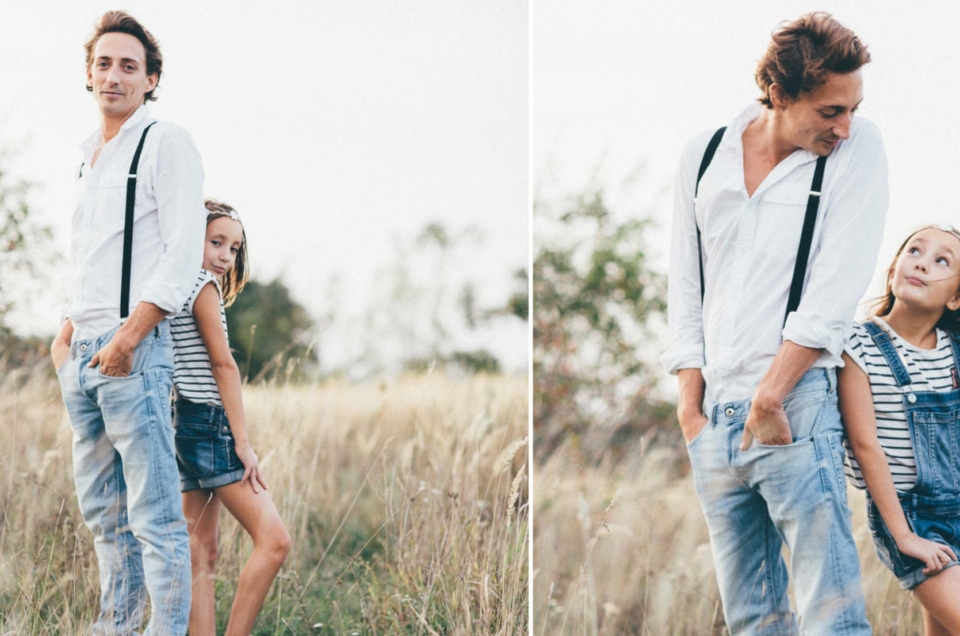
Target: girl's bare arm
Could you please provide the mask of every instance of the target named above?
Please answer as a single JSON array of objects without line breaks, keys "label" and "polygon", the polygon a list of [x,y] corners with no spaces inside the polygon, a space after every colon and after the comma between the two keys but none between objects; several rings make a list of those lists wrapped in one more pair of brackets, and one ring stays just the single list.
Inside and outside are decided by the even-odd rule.
[{"label": "girl's bare arm", "polygon": [[255,492],[259,492],[259,487],[268,488],[260,470],[258,459],[250,445],[245,422],[240,372],[232,355],[221,321],[221,308],[219,295],[213,283],[208,283],[199,293],[194,303],[193,312],[201,338],[207,350],[211,363],[211,369],[234,437],[236,452],[246,468],[241,484],[249,479]]}]

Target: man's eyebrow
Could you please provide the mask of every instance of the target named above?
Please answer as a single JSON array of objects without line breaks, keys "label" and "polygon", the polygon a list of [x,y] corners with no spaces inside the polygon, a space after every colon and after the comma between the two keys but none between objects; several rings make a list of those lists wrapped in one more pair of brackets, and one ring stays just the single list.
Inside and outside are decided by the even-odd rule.
[{"label": "man's eyebrow", "polygon": [[[842,111],[848,108],[846,105],[838,104],[822,104],[818,107],[821,109],[834,109]],[[863,100],[861,99],[851,108],[856,108],[860,106]]]},{"label": "man's eyebrow", "polygon": [[[143,63],[139,60],[134,58],[120,58],[120,63],[132,63],[139,64]],[[101,55],[96,58],[96,61],[108,61],[113,59],[112,57],[105,55]]]}]

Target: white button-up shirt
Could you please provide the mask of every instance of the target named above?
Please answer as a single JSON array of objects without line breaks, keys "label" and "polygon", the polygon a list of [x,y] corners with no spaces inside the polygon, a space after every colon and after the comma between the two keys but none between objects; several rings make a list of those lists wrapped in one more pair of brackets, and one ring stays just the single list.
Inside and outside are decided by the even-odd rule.
[{"label": "white button-up shirt", "polygon": [[[816,225],[799,309],[783,322],[817,155],[798,149],[776,166],[750,197],[744,182],[742,131],[760,114],[763,106],[755,102],[729,125],[693,200],[696,178],[712,130],[695,137],[685,148],[677,175],[668,286],[668,311],[672,346],[660,359],[670,373],[686,368],[701,368],[706,383],[708,404],[750,398],[785,339],[805,347],[824,350],[814,367],[842,366],[840,355],[858,303],[874,272],[888,204],[887,165],[881,137],[875,125],[858,117],[852,121],[849,139],[841,142],[827,159]],[[702,305],[696,236],[697,223],[701,231],[705,289]]]},{"label": "white button-up shirt", "polygon": [[[191,290],[202,264],[206,216],[203,198],[203,171],[199,154],[189,134],[174,124],[159,122],[148,132],[139,162],[134,211],[132,262],[130,282],[130,312],[141,301],[153,303],[172,316],[178,312]],[[67,313],[74,326],[74,339],[97,337],[120,324],[120,295],[127,178],[132,160],[144,128],[154,120],[145,106],[141,106],[122,126],[118,135],[103,147],[95,166],[89,165],[102,135],[98,130],[81,144],[84,162],[78,182],[71,238],[71,270],[68,280],[69,307]]]}]

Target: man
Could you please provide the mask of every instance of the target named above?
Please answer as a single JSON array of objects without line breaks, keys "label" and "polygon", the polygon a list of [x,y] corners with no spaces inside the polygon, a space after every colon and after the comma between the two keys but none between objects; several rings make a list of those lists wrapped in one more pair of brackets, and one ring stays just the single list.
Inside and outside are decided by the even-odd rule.
[{"label": "man", "polygon": [[[755,76],[763,95],[724,130],[711,161],[706,151],[714,130],[697,137],[686,147],[678,173],[669,278],[669,312],[673,346],[662,361],[679,379],[678,418],[687,443],[698,495],[707,520],[726,622],[731,634],[796,634],[799,627],[787,594],[788,575],[781,554],[783,540],[789,546],[802,634],[869,634],[842,473],[842,428],[837,404],[835,371],[856,306],[873,273],[888,201],[885,153],[876,126],[854,116],[862,99],[862,66],[870,60],[867,49],[852,32],[825,13],[812,13],[777,30]],[[799,248],[809,207],[809,251]]]},{"label": "man", "polygon": [[[148,635],[184,635],[189,614],[191,582],[188,537],[182,509],[169,400],[172,378],[172,344],[168,320],[181,308],[201,266],[205,220],[200,159],[190,135],[175,125],[154,120],[144,103],[154,99],[163,63],[156,40],[131,16],[122,12],[104,13],[86,47],[87,89],[92,91],[100,110],[100,128],[81,145],[84,161],[79,173],[79,198],[73,215],[68,316],[51,348],[73,432],[74,475],[83,519],[94,535],[100,573],[101,612],[93,631],[100,634],[133,634],[139,629],[147,590],[152,606]],[[132,242],[124,255],[127,208],[131,216]]]}]

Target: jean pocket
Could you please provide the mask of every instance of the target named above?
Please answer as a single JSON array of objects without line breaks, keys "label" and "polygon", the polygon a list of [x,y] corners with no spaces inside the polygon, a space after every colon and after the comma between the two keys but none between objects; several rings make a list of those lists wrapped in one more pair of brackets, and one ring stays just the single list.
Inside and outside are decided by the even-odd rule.
[{"label": "jean pocket", "polygon": [[96,368],[98,375],[102,378],[114,380],[140,376],[149,363],[150,358],[155,342],[155,337],[151,333],[140,342],[135,349],[130,372],[127,376],[110,376],[103,373],[101,363]]},{"label": "jean pocket", "polygon": [[790,426],[793,443],[812,438],[816,432],[826,404],[826,394],[822,391],[816,391],[788,397],[784,402],[784,410]]},{"label": "jean pocket", "polygon": [[204,478],[213,474],[215,467],[215,449],[217,442],[213,437],[195,429],[187,427],[178,427],[175,435],[177,459],[186,473],[195,478]]}]

